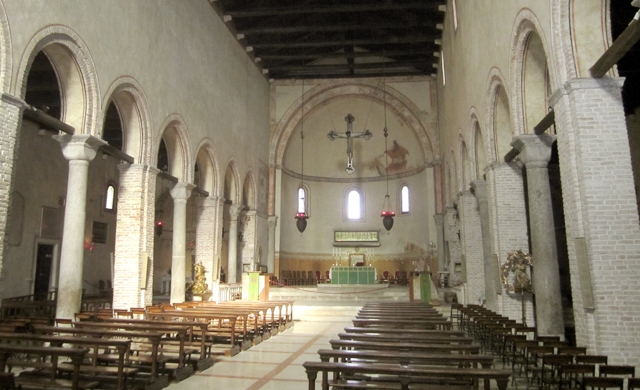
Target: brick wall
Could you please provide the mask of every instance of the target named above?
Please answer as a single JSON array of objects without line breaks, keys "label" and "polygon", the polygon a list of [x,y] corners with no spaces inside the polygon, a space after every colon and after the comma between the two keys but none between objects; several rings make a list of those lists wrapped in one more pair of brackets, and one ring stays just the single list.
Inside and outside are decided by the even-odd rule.
[{"label": "brick wall", "polygon": [[462,241],[462,251],[465,261],[466,285],[464,301],[460,303],[469,304],[477,304],[485,295],[484,260],[482,242],[482,234],[480,217],[477,199],[470,192],[465,192],[461,195],[459,203],[460,221]]}]

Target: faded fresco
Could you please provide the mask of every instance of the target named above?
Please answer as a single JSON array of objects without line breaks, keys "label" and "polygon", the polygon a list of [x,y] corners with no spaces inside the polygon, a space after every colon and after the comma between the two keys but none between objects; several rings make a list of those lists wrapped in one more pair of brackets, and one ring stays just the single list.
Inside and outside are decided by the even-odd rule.
[{"label": "faded fresco", "polygon": [[379,176],[384,176],[386,164],[388,164],[388,174],[396,174],[405,172],[415,168],[408,165],[407,156],[409,155],[409,151],[401,145],[395,140],[393,141],[392,147],[386,150],[381,154],[375,157],[371,163],[368,169],[376,170]]}]

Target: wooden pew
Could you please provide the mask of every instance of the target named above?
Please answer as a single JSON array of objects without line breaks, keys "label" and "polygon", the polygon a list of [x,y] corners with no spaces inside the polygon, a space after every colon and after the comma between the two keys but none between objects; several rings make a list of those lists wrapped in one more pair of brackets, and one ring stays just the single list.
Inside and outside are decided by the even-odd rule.
[{"label": "wooden pew", "polygon": [[[153,384],[152,388],[162,388],[168,386],[168,379],[166,375],[159,375],[159,367],[167,362],[167,358],[159,354],[159,347],[163,334],[159,332],[110,330],[99,329],[77,328],[46,326],[38,325],[34,327],[34,333],[45,334],[71,335],[107,338],[116,338],[132,340],[142,339],[151,344],[151,350],[149,355],[130,356],[130,361],[143,364],[149,364],[150,368],[150,380],[149,384]],[[110,357],[102,354],[99,359],[108,361],[110,360],[115,361],[119,357]]]},{"label": "wooden pew", "polygon": [[[83,329],[87,328],[100,331],[103,330],[117,330],[147,332],[157,332],[165,335],[170,334],[178,340],[177,348],[169,343],[170,339],[166,336],[161,339],[156,351],[166,357],[176,354],[177,367],[173,372],[173,377],[179,381],[185,379],[193,374],[193,367],[185,365],[185,358],[196,350],[186,348],[185,345],[190,327],[178,323],[174,323],[170,325],[155,323],[140,324],[124,323],[119,323],[104,321],[99,322],[81,321],[72,323],[73,327]],[[139,350],[144,352],[153,351],[154,346],[150,344],[149,348],[145,348],[143,343]]]},{"label": "wooden pew", "polygon": [[333,349],[373,350],[389,350],[415,352],[444,353],[473,354],[479,354],[480,350],[480,346],[472,344],[429,344],[425,343],[399,342],[367,341],[351,340],[333,339],[329,341]]},{"label": "wooden pew", "polygon": [[405,320],[402,318],[394,317],[386,317],[388,318],[365,319],[359,319],[357,318],[352,320],[354,327],[383,327],[400,329],[407,328],[433,329],[446,330],[452,330],[452,323],[449,321],[444,319],[422,320],[409,319]]},{"label": "wooden pew", "polygon": [[[466,335],[465,331],[443,330],[421,329],[406,329],[402,329],[402,334],[428,335],[439,336],[451,337],[456,336],[461,337],[465,337]],[[396,328],[370,327],[345,327],[344,331],[348,333],[392,333],[396,334],[400,331]]]},{"label": "wooden pew", "polygon": [[336,362],[340,361],[345,362],[351,362],[355,361],[360,362],[366,361],[375,362],[396,363],[402,365],[440,365],[461,367],[486,368],[492,368],[494,360],[493,356],[468,354],[431,353],[394,351],[388,350],[383,351],[379,350],[351,350],[319,349],[318,353],[322,362],[329,362],[331,358]]},{"label": "wooden pew", "polygon": [[[42,345],[47,344],[51,347],[63,347],[64,343],[73,346],[82,346],[93,350],[88,355],[91,361],[88,365],[83,363],[79,368],[80,374],[89,375],[99,375],[116,376],[118,389],[125,389],[125,377],[132,377],[139,372],[137,368],[129,367],[129,357],[131,341],[120,339],[109,339],[89,337],[81,337],[57,335],[51,335],[20,333],[0,333],[0,341],[10,343],[17,345],[25,345],[25,343],[37,343]],[[113,366],[97,365],[98,361],[98,354],[100,349],[106,350],[115,349],[118,353],[118,357],[117,366]],[[73,371],[76,367],[66,367],[66,365],[61,365],[57,368],[62,371]],[[10,359],[7,365],[15,365]]]},{"label": "wooden pew", "polygon": [[[323,390],[329,390],[330,386],[339,385],[342,377],[357,375],[384,375],[384,380],[388,382],[399,383],[403,390],[408,390],[410,384],[435,382],[456,383],[467,380],[477,382],[483,379],[485,390],[489,390],[489,381],[494,379],[499,390],[506,390],[510,375],[510,370],[498,369],[446,367],[437,367],[403,366],[395,364],[371,363],[311,362],[304,362],[303,366],[307,372],[309,390],[315,390],[315,381],[319,372],[322,373],[322,381],[321,385]],[[328,372],[333,372],[336,377],[330,382],[328,376]]]},{"label": "wooden pew", "polygon": [[[79,380],[80,376],[80,366],[85,356],[89,350],[83,348],[51,347],[33,346],[9,344],[0,344],[0,372],[4,372],[8,361],[11,356],[24,354],[35,355],[42,357],[49,357],[52,363],[46,363],[49,376],[47,377],[28,375],[27,371],[14,378],[15,384],[19,386],[43,388],[71,388],[72,390],[93,388],[97,386],[99,382],[82,382]],[[61,357],[70,358],[73,366],[72,377],[71,381],[61,379],[58,375],[58,362]],[[30,361],[23,361],[22,366],[32,366],[34,362]]]},{"label": "wooden pew", "polygon": [[375,333],[374,329],[371,333],[339,333],[338,337],[343,340],[375,341],[407,343],[408,342],[438,344],[464,344],[469,345],[473,343],[474,339],[469,337],[454,336],[452,337],[428,335],[405,334],[400,332],[394,333]]}]

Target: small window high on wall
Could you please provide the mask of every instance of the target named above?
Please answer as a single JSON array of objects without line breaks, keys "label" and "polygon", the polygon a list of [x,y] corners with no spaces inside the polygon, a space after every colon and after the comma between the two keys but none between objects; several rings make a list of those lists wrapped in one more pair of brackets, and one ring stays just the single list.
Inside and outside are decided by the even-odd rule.
[{"label": "small window high on wall", "polygon": [[105,197],[104,209],[107,211],[111,211],[115,212],[116,206],[117,195],[116,192],[116,188],[114,184],[111,183],[107,186],[106,190]]},{"label": "small window high on wall", "polygon": [[354,221],[360,221],[364,220],[364,208],[363,196],[361,191],[357,189],[352,189],[347,191],[346,206],[346,219]]},{"label": "small window high on wall", "polygon": [[300,214],[307,214],[308,216],[307,198],[308,200],[306,188],[300,187],[299,186],[298,192],[297,213]]},{"label": "small window high on wall", "polygon": [[409,189],[407,185],[402,185],[400,190],[401,208],[401,213],[404,214],[408,214],[410,211],[409,193]]}]

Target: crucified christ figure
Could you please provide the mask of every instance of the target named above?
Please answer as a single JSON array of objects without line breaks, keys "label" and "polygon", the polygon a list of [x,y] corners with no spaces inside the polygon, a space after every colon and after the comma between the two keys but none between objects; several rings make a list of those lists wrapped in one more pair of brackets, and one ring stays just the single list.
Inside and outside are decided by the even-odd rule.
[{"label": "crucified christ figure", "polygon": [[364,138],[368,141],[373,135],[368,129],[362,132],[358,132],[354,133],[352,130],[352,125],[355,119],[350,113],[344,118],[347,123],[347,131],[344,133],[338,133],[334,131],[330,131],[328,134],[328,138],[332,141],[338,138],[347,138],[347,163],[346,172],[351,175],[355,170],[353,166],[353,138]]}]

